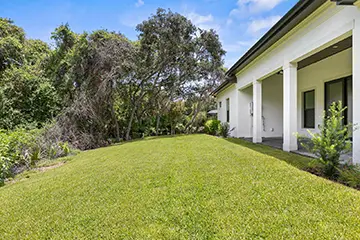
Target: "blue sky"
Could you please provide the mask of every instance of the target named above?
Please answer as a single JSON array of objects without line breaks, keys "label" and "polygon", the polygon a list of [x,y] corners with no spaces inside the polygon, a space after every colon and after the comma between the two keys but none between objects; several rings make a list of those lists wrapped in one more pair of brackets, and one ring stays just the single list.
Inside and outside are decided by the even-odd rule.
[{"label": "blue sky", "polygon": [[50,42],[50,35],[54,28],[63,23],[69,23],[72,29],[76,32],[90,31],[103,28],[121,32],[133,41],[137,39],[136,25],[150,16],[158,7],[169,8],[188,17],[199,27],[207,29],[212,28],[217,31],[224,48],[227,52],[225,59],[225,64],[228,68],[238,59],[277,21],[298,1],[294,0],[182,0],[176,1],[164,0],[52,0],[0,0],[0,16],[13,19],[16,24],[24,28],[29,38],[36,38]]}]

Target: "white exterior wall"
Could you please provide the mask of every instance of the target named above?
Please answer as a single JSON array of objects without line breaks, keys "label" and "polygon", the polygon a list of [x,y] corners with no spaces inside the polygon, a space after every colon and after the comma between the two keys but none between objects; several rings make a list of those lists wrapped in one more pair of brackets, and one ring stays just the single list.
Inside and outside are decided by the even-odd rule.
[{"label": "white exterior wall", "polygon": [[263,81],[263,112],[264,122],[265,128],[263,132],[263,137],[282,137],[283,133],[283,82],[282,75],[274,74],[268,78]]},{"label": "white exterior wall", "polygon": [[[276,137],[284,135],[284,150],[293,150],[297,147],[292,133],[297,130],[299,133],[306,134],[307,130],[303,127],[303,92],[308,90],[315,89],[316,104],[315,109],[315,131],[318,130],[324,108],[324,92],[325,82],[348,76],[353,75],[353,101],[353,120],[354,124],[360,124],[360,111],[357,106],[360,102],[358,94],[360,83],[360,41],[360,1],[354,6],[338,6],[333,2],[328,1],[276,43],[236,74],[237,83],[221,93],[217,98],[223,102],[223,107],[219,113],[219,119],[224,121],[226,116],[225,109],[225,99],[229,97],[236,100],[231,102],[231,114],[230,125],[238,128],[232,135],[238,137],[251,137],[253,129],[253,120],[249,113],[249,103],[253,101],[251,84],[255,81],[262,81],[262,114],[265,118],[265,131],[261,133],[263,137]],[[340,53],[298,71],[293,67],[289,70],[288,66],[295,66],[300,61],[352,35],[353,37],[353,47]],[[360,164],[360,130],[353,134],[354,147],[353,145],[354,161]],[[284,71],[283,81],[271,78],[277,78],[276,73],[282,69],[291,71]],[[283,94],[282,106],[280,98],[281,93]],[[295,100],[292,95],[291,90],[295,93]],[[238,102],[238,106],[234,107],[234,102]],[[284,81],[286,81],[286,89],[284,89]],[[293,106],[289,107],[289,101]]]},{"label": "white exterior wall", "polygon": [[[226,99],[230,99],[230,119],[229,124],[231,129],[236,128],[231,133],[232,137],[236,137],[239,135],[237,134],[238,128],[237,124],[238,122],[238,113],[237,108],[239,105],[237,98],[237,92],[235,88],[235,84],[233,84],[233,85],[222,91],[217,97],[218,116],[218,120],[219,120],[223,123],[227,121],[226,116],[227,118],[226,109]],[[222,104],[221,108],[219,108],[219,102],[223,103]]]},{"label": "white exterior wall", "polygon": [[344,51],[309,66],[298,71],[298,105],[297,109],[298,123],[298,132],[301,134],[307,134],[307,129],[303,129],[303,92],[315,89],[315,129],[309,129],[312,131],[318,131],[318,125],[321,124],[323,112],[325,108],[325,95],[324,97],[325,89],[325,82],[338,79],[344,77],[352,75],[352,49],[348,49]]},{"label": "white exterior wall", "polygon": [[253,89],[251,85],[250,87],[244,88],[246,89],[239,90],[238,95],[239,93],[238,102],[238,108],[237,108],[239,112],[238,117],[238,126],[237,137],[245,137],[247,138],[252,137],[253,126],[252,117],[250,113],[250,105],[253,101]]}]

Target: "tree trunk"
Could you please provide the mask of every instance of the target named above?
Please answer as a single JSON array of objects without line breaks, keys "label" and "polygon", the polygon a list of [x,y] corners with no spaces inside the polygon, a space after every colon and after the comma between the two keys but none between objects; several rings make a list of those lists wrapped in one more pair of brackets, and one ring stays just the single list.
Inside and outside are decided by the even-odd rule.
[{"label": "tree trunk", "polygon": [[113,104],[111,104],[111,112],[112,116],[115,126],[115,132],[116,138],[116,142],[120,142],[120,133],[118,121],[117,121],[114,108]]},{"label": "tree trunk", "polygon": [[188,132],[189,127],[192,125],[195,120],[197,116],[200,111],[200,103],[197,103],[197,105],[194,111],[193,117],[192,118],[188,124],[187,124],[185,128],[185,132]]},{"label": "tree trunk", "polygon": [[135,106],[132,111],[130,117],[128,124],[127,131],[126,130],[126,135],[125,139],[128,140],[130,140],[130,132],[132,127],[132,123],[134,118],[134,116],[136,112],[136,106]]},{"label": "tree trunk", "polygon": [[158,114],[157,113],[156,124],[156,136],[158,136],[159,132],[160,119],[160,115]]}]

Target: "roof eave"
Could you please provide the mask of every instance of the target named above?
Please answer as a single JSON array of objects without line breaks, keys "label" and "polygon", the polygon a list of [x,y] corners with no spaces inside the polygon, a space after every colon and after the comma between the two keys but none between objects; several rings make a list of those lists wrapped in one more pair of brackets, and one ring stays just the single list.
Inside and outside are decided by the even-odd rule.
[{"label": "roof eave", "polygon": [[[300,1],[283,16],[263,37],[258,41],[227,71],[226,75],[229,76],[235,75],[236,73],[261,54],[268,48],[284,36],[288,31],[292,29],[301,22],[313,12],[326,2],[328,0],[316,0],[318,1],[310,0],[304,0]],[[301,14],[305,12],[306,10],[307,14]]]},{"label": "roof eave", "polygon": [[215,97],[219,94],[218,93],[225,89],[231,85],[237,83],[237,78],[234,76],[231,77],[227,76],[226,77],[224,82],[220,84],[220,86],[215,89],[215,90],[211,92],[211,95]]}]

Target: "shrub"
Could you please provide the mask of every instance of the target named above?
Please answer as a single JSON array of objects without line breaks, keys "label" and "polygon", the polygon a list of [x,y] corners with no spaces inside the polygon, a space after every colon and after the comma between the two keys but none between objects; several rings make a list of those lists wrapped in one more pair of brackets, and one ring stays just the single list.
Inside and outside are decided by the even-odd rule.
[{"label": "shrub", "polygon": [[221,122],[218,120],[208,120],[205,124],[204,129],[205,133],[211,135],[217,135],[219,133],[221,126]]},{"label": "shrub", "polygon": [[345,165],[340,171],[339,177],[339,181],[344,184],[354,188],[360,189],[360,168],[359,166],[349,165]]},{"label": "shrub", "polygon": [[11,170],[12,164],[10,158],[5,157],[1,156],[0,157],[0,185],[1,187],[4,183],[5,179],[11,176]]},{"label": "shrub", "polygon": [[63,142],[55,138],[46,138],[47,131],[44,129],[38,130],[40,129],[28,130],[23,128],[19,128],[12,131],[0,131],[0,185],[4,184],[4,180],[25,169],[35,166],[36,162],[45,158],[51,159],[69,155],[71,152],[71,147],[67,142]]},{"label": "shrub", "polygon": [[236,128],[230,129],[230,127],[229,123],[225,122],[226,123],[221,123],[219,132],[220,136],[224,137],[225,138],[229,137],[231,132]]},{"label": "shrub", "polygon": [[[346,125],[343,123],[346,107],[342,107],[342,103],[340,102],[331,104],[328,114],[324,113],[323,118],[323,122],[319,128],[321,132],[317,133],[313,133],[310,131],[308,131],[311,137],[310,139],[302,136],[297,136],[302,139],[301,143],[308,151],[314,153],[318,157],[318,161],[323,165],[323,174],[330,178],[335,179],[339,176],[340,158],[341,154],[351,151],[350,132],[352,128],[351,124]],[[305,142],[304,139],[308,139]]]}]

